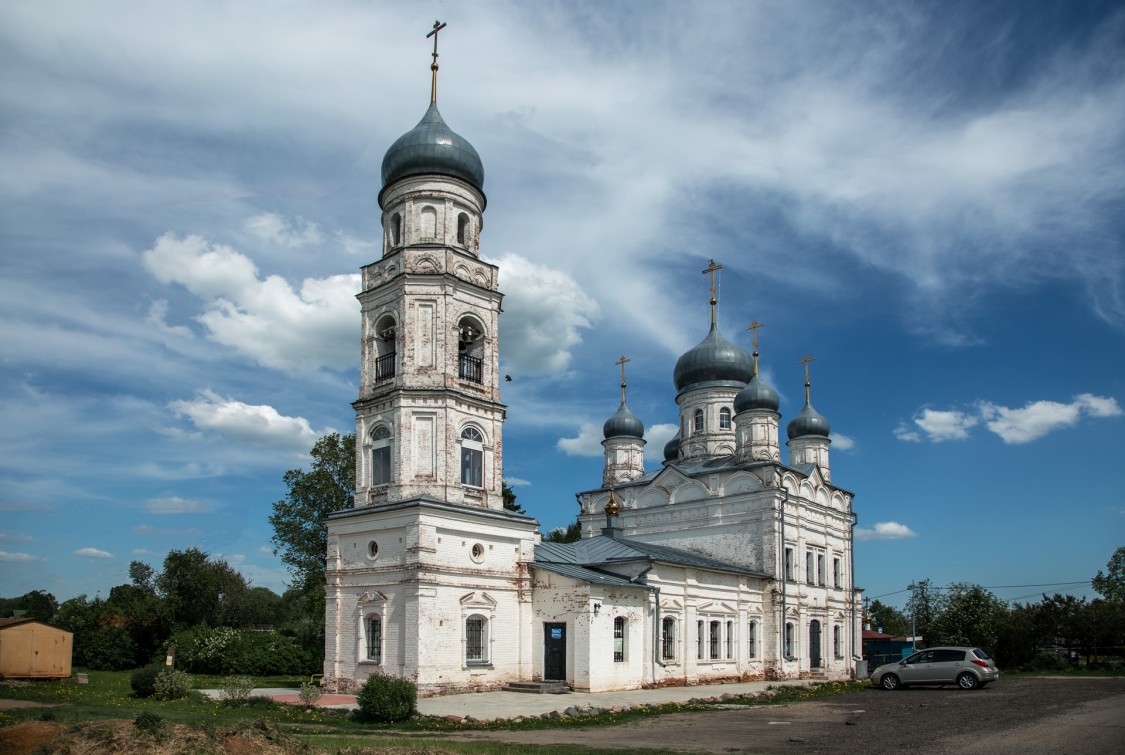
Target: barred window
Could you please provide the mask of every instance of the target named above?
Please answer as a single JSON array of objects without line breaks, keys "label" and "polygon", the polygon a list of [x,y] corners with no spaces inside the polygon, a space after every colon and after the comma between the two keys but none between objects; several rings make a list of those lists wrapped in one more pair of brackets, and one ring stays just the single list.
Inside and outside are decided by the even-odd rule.
[{"label": "barred window", "polygon": [[714,620],[710,622],[709,631],[709,658],[716,659],[720,657],[721,637],[721,622]]},{"label": "barred window", "polygon": [[756,657],[756,633],[757,627],[756,622],[752,621],[748,623],[747,630],[747,654],[748,658],[752,658]]},{"label": "barred window", "polygon": [[617,616],[614,620],[613,628],[614,644],[614,662],[625,662],[625,629],[626,621],[624,617]]},{"label": "barred window", "polygon": [[487,622],[485,618],[480,616],[473,616],[466,619],[465,628],[465,658],[468,663],[487,663],[486,651],[487,643]]},{"label": "barred window", "polygon": [[380,616],[373,616],[368,618],[367,635],[367,660],[378,664],[382,664],[382,625]]},{"label": "barred window", "polygon": [[675,658],[675,619],[670,617],[665,617],[662,621],[662,660],[671,660]]}]

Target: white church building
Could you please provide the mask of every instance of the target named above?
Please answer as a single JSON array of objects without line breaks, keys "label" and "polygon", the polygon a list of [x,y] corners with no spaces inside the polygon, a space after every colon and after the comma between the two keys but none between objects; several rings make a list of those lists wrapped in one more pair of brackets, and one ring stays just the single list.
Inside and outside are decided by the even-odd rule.
[{"label": "white church building", "polygon": [[759,375],[756,330],[753,356],[724,338],[715,325],[714,262],[712,266],[712,325],[706,337],[679,359],[673,372],[681,431],[666,447],[660,469],[643,468],[644,424],[626,407],[623,359],[621,405],[604,425],[605,466],[601,484],[579,494],[582,540],[569,544],[542,542],[537,520],[502,508],[503,420],[498,364],[501,271],[478,256],[485,204],[483,166],[475,148],[446,125],[436,106],[436,56],[433,100],[419,124],[390,145],[382,165],[383,256],[362,269],[361,383],[356,412],[357,484],[354,506],[328,519],[325,684],[330,690],[353,690],[374,673],[414,680],[422,695],[500,688],[512,683],[555,680],[581,692],[764,679],[851,679],[860,651],[860,592],[853,587],[853,495],[831,482],[829,422],[810,405],[806,362],[806,404],[787,424],[787,461],[781,458],[779,396]]}]

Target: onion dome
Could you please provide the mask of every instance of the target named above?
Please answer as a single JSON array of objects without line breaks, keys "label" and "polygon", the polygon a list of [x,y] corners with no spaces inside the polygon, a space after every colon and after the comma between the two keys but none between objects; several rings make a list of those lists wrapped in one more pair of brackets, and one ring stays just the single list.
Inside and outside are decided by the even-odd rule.
[{"label": "onion dome", "polygon": [[410,131],[399,137],[386,152],[382,165],[382,177],[384,188],[395,181],[410,176],[432,174],[449,176],[463,180],[483,192],[484,171],[480,156],[468,141],[451,130],[444,121],[437,107],[436,102],[432,102],[420,122]]},{"label": "onion dome", "polygon": [[702,384],[736,386],[745,386],[753,375],[753,367],[750,355],[724,338],[719,332],[716,325],[712,324],[710,332],[704,340],[680,357],[676,364],[673,376],[676,389],[682,391]]},{"label": "onion dome", "polygon": [[756,373],[746,387],[741,390],[735,397],[733,404],[735,414],[751,410],[765,410],[777,412],[780,405],[779,394]]},{"label": "onion dome", "polygon": [[666,444],[663,451],[665,463],[666,462],[676,461],[679,457],[680,441],[680,435],[678,431]]},{"label": "onion dome", "polygon": [[618,410],[603,426],[603,434],[606,439],[621,437],[643,438],[644,432],[644,423],[630,411],[623,400]]},{"label": "onion dome", "polygon": [[817,436],[828,437],[830,429],[829,421],[815,410],[807,401],[805,406],[789,423],[787,427],[787,435],[790,440],[808,436]]}]

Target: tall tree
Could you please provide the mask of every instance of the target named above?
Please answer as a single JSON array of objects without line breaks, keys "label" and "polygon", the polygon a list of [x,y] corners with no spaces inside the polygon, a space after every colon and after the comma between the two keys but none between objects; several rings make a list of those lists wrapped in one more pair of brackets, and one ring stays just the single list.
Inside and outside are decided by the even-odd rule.
[{"label": "tall tree", "polygon": [[886,605],[877,600],[873,600],[868,610],[873,629],[895,636],[908,636],[911,632],[911,625],[909,617],[899,610],[891,606]]},{"label": "tall tree", "polygon": [[911,596],[907,603],[906,614],[912,621],[914,635],[922,637],[927,644],[932,645],[936,639],[933,635],[936,621],[943,608],[941,596],[938,589],[934,587],[929,579],[924,579],[910,584]]},{"label": "tall tree", "polygon": [[543,537],[543,542],[566,543],[576,542],[581,539],[581,528],[579,523],[575,521],[566,528],[559,527],[552,530]]},{"label": "tall tree", "polygon": [[294,578],[293,584],[305,588],[323,588],[327,545],[326,519],[329,514],[349,507],[353,502],[355,491],[355,433],[344,435],[333,433],[318,440],[311,450],[312,470],[293,469],[286,472],[283,479],[288,489],[285,499],[275,502],[269,520],[274,529],[274,551],[289,568]]},{"label": "tall tree", "polygon": [[173,550],[166,556],[161,573],[155,579],[155,585],[166,602],[176,627],[190,627],[198,625],[242,627],[248,625],[247,611],[249,586],[244,578],[223,560],[214,561],[196,547],[182,551]]},{"label": "tall tree", "polygon": [[1108,573],[1103,573],[1100,569],[1091,581],[1093,588],[1108,601],[1125,603],[1125,545],[1116,549],[1107,564]]},{"label": "tall tree", "polygon": [[506,482],[502,482],[502,491],[503,505],[504,509],[521,514],[527,514],[522,506],[516,502],[516,493],[510,488]]},{"label": "tall tree", "polygon": [[980,646],[988,650],[995,650],[1002,622],[1007,609],[1006,605],[990,592],[979,585],[963,583],[954,583],[947,588],[942,603],[942,610],[934,624],[934,637],[927,644],[937,643],[966,646]]}]

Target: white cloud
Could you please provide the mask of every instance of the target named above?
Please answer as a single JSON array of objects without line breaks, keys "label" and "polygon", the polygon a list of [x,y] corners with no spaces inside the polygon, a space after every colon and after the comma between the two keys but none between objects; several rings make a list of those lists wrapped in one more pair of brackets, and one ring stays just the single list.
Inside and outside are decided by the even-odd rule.
[{"label": "white cloud", "polygon": [[131,554],[133,555],[149,557],[159,557],[165,555],[149,549],[143,548],[136,548],[131,550]]},{"label": "white cloud", "polygon": [[505,292],[504,315],[501,319],[501,355],[507,371],[527,375],[555,374],[565,371],[570,363],[571,351],[582,339],[581,330],[589,328],[601,317],[599,307],[569,274],[556,269],[534,263],[517,254],[508,253],[495,262],[502,270],[501,289]]},{"label": "white cloud", "polygon": [[510,488],[519,487],[530,486],[533,484],[528,480],[515,477],[509,477],[505,476],[503,480]]},{"label": "white cloud", "polygon": [[1081,394],[1068,404],[1044,400],[1029,403],[1023,408],[1013,409],[989,403],[981,403],[980,412],[989,430],[999,435],[1006,444],[1021,444],[1031,442],[1055,430],[1075,425],[1083,415],[1102,418],[1120,416],[1122,412],[1115,399],[1087,394]]},{"label": "white cloud", "polygon": [[287,448],[297,451],[307,451],[318,439],[333,430],[315,431],[304,417],[285,417],[270,405],[251,405],[229,398],[223,399],[208,388],[198,392],[196,398],[190,401],[182,400],[172,402],[167,406],[178,416],[187,416],[198,429],[214,431],[229,439],[261,445]]},{"label": "white cloud", "polygon": [[74,551],[73,555],[94,559],[112,559],[116,557],[113,554],[106,551],[91,547],[86,547]]},{"label": "white cloud", "polygon": [[15,563],[27,563],[40,561],[41,559],[30,554],[19,552],[0,551],[0,562]]},{"label": "white cloud", "polygon": [[185,529],[165,528],[156,527],[145,524],[133,526],[132,531],[137,534],[145,536],[162,536],[185,537],[194,537],[202,534],[201,530],[193,527]]},{"label": "white cloud", "polygon": [[145,267],[159,282],[180,284],[204,301],[206,309],[196,319],[207,329],[210,338],[252,358],[264,366],[292,371],[324,368],[342,369],[354,364],[356,357],[355,339],[359,328],[358,306],[354,296],[359,287],[359,275],[338,275],[325,278],[306,278],[297,291],[280,276],[273,275],[260,279],[256,265],[246,256],[228,246],[211,243],[197,234],[179,238],[167,233],[142,255]]},{"label": "white cloud", "polygon": [[583,423],[577,437],[571,438],[562,438],[558,440],[556,445],[558,449],[568,455],[575,456],[597,457],[604,455],[604,449],[601,443],[604,438],[601,428],[591,423]]},{"label": "white cloud", "polygon": [[854,449],[856,444],[855,440],[851,437],[840,433],[833,433],[831,437],[831,446],[834,450],[847,451]]},{"label": "white cloud", "polygon": [[646,428],[645,436],[646,444],[644,451],[644,457],[647,462],[664,462],[664,447],[677,432],[679,428],[677,424],[667,423],[659,423]]},{"label": "white cloud", "polygon": [[[980,422],[977,417],[958,411],[942,411],[925,408],[913,420],[914,426],[926,434],[926,439],[935,442],[951,440],[963,440],[969,437],[968,430]],[[902,441],[920,442],[921,436],[916,429],[902,423],[895,431],[895,435]]]},{"label": "white cloud", "polygon": [[184,499],[174,496],[168,498],[150,499],[145,502],[145,506],[150,513],[161,515],[167,515],[189,513],[201,513],[209,511],[209,506],[202,502]]},{"label": "white cloud", "polygon": [[255,236],[264,241],[290,248],[319,244],[322,238],[317,224],[301,217],[287,219],[276,213],[267,212],[248,218],[244,223],[244,227]]},{"label": "white cloud", "polygon": [[22,533],[15,533],[0,531],[0,543],[32,542],[32,536]]},{"label": "white cloud", "polygon": [[875,523],[873,528],[856,527],[854,531],[856,539],[863,540],[872,540],[876,539],[887,540],[901,539],[916,536],[916,533],[907,526],[893,521]]}]

